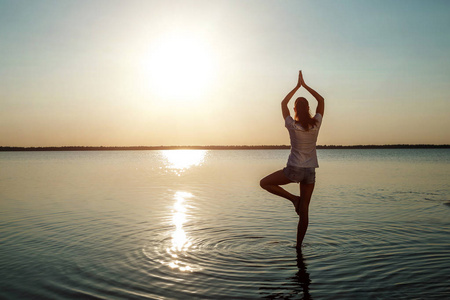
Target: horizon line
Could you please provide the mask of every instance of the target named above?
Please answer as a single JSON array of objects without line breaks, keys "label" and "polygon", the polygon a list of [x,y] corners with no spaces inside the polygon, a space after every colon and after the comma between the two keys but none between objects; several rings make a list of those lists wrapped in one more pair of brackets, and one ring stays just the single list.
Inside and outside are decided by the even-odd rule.
[{"label": "horizon line", "polygon": [[[13,146],[0,146],[0,151],[74,151],[125,150],[180,150],[184,149],[189,150],[263,150],[290,149],[290,145],[214,145],[200,146],[196,145],[186,146],[165,146],[161,145],[159,146],[33,146],[29,147]],[[361,144],[357,145],[317,145],[316,149],[392,149],[437,148],[450,148],[450,144],[385,144],[381,145],[367,144]]]}]

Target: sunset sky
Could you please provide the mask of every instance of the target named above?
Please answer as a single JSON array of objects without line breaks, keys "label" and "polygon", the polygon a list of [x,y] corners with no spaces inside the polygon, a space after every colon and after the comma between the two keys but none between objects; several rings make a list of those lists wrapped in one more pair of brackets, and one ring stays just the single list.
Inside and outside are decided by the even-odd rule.
[{"label": "sunset sky", "polygon": [[[77,1],[56,0],[50,1],[0,0],[0,146],[70,146],[247,145],[290,144],[279,103],[296,84],[298,70],[302,70],[307,83],[325,97],[325,113],[318,145],[389,144],[450,144],[450,1],[264,1],[134,1],[101,0]],[[302,89],[298,94],[306,96],[315,110],[314,99]]]}]

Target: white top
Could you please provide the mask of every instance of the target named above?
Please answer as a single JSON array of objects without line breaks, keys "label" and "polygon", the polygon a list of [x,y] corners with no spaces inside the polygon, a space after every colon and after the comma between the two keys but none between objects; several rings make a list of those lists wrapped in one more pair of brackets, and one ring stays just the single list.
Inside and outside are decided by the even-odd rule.
[{"label": "white top", "polygon": [[288,159],[287,165],[295,167],[312,167],[316,168],[319,167],[318,162],[316,151],[316,143],[318,135],[322,120],[322,115],[318,113],[314,117],[317,121],[316,126],[312,127],[307,131],[298,123],[290,116],[286,117],[285,121],[285,125],[289,132],[291,144],[291,152]]}]

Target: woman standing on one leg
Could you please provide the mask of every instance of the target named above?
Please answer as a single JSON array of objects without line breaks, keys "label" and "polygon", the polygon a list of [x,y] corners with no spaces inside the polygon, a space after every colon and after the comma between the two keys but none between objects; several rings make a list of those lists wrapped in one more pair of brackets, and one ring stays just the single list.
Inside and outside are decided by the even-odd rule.
[{"label": "woman standing on one leg", "polygon": [[[285,126],[288,130],[290,136],[291,150],[286,167],[269,175],[262,179],[260,183],[261,187],[273,194],[280,196],[289,200],[293,203],[296,211],[299,216],[299,220],[297,234],[297,248],[300,248],[308,226],[309,220],[308,215],[309,205],[314,188],[315,180],[315,170],[318,166],[316,150],[316,143],[324,111],[324,98],[306,84],[303,79],[302,72],[300,71],[296,87],[285,97],[281,103],[282,114],[285,121]],[[309,103],[305,98],[301,97],[297,98],[294,106],[295,118],[291,118],[288,103],[300,87],[304,87],[316,99],[318,103],[315,116],[311,117],[309,109]],[[300,197],[293,195],[280,186],[293,182],[300,183]]]}]

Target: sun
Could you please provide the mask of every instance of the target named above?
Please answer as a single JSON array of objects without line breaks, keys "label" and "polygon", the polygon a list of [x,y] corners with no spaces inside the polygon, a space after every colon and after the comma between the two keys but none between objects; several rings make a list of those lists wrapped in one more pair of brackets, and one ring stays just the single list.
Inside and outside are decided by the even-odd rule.
[{"label": "sun", "polygon": [[173,33],[162,36],[150,52],[149,61],[146,68],[149,75],[151,92],[161,97],[181,99],[191,99],[199,97],[209,89],[212,79],[214,70],[213,65],[212,52],[207,42],[194,35],[185,33]]}]

